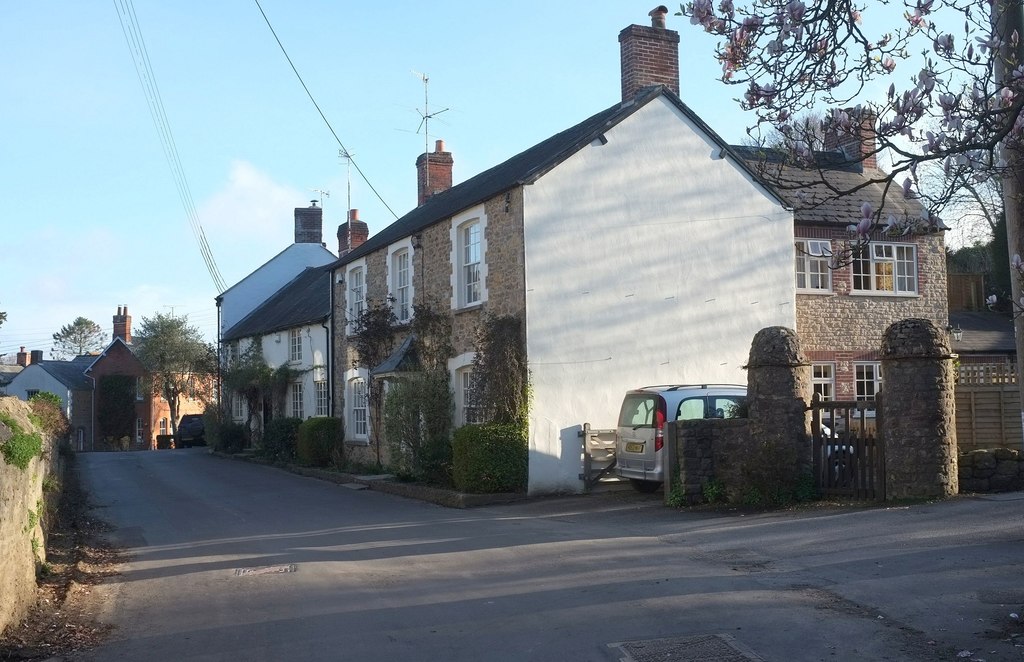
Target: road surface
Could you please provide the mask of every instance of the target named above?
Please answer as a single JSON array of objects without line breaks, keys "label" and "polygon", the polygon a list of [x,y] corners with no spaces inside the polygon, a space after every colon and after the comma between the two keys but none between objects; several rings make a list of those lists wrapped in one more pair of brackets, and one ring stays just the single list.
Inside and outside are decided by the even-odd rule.
[{"label": "road surface", "polygon": [[215,457],[202,450],[80,454],[78,465],[99,517],[116,527],[110,535],[132,556],[119,575],[95,591],[99,619],[117,628],[107,644],[81,658],[95,661],[276,660],[600,661],[743,660],[1024,660],[1024,630],[1009,614],[1024,615],[1024,493],[886,508],[819,509],[767,514],[695,513],[664,508],[656,497],[620,493],[541,499],[511,505],[455,510],[372,491],[358,491],[264,466]]}]

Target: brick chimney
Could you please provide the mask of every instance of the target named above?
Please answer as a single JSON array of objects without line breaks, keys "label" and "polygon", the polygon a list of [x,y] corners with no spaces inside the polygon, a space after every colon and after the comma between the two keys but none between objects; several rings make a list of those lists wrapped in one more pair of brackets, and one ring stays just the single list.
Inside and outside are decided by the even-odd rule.
[{"label": "brick chimney", "polygon": [[[832,129],[826,131],[824,138],[825,149],[829,151],[841,150],[850,162],[861,162],[864,168],[877,168],[875,114],[867,109],[860,111],[860,121],[849,132]],[[844,109],[856,123],[858,115],[856,110],[852,108]]]},{"label": "brick chimney", "polygon": [[417,206],[423,205],[432,195],[450,189],[452,185],[453,158],[450,152],[445,151],[445,145],[443,140],[437,140],[435,144],[435,152],[422,154],[416,159],[418,194],[418,201]]},{"label": "brick chimney", "polygon": [[19,351],[16,356],[16,362],[18,366],[27,367],[30,363],[30,355],[25,351],[25,347],[21,346]]},{"label": "brick chimney", "polygon": [[368,238],[369,232],[367,224],[359,219],[359,213],[358,209],[350,209],[348,221],[338,226],[337,234],[339,249],[339,257],[343,256],[365,243]]},{"label": "brick chimney", "polygon": [[665,18],[668,12],[667,7],[660,5],[649,13],[652,23],[651,27],[632,25],[622,30],[619,35],[621,62],[621,80],[622,100],[624,104],[631,102],[639,91],[645,87],[660,84],[665,86],[679,96],[679,66],[678,45],[680,40],[678,32],[665,28]]},{"label": "brick chimney", "polygon": [[317,205],[317,200],[311,200],[311,205],[306,208],[294,208],[294,221],[295,225],[294,236],[294,243],[310,243],[323,244],[322,229],[322,208]]},{"label": "brick chimney", "polygon": [[128,313],[128,306],[118,306],[117,313],[113,318],[113,340],[120,337],[126,344],[131,344],[131,317]]}]

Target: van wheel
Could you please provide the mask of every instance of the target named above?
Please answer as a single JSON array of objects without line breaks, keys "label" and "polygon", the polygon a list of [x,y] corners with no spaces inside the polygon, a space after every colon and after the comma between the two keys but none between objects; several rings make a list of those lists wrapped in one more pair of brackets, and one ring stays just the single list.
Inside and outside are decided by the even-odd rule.
[{"label": "van wheel", "polygon": [[646,481],[638,479],[630,479],[633,487],[637,492],[648,494],[656,492],[661,486],[661,482],[650,481]]}]

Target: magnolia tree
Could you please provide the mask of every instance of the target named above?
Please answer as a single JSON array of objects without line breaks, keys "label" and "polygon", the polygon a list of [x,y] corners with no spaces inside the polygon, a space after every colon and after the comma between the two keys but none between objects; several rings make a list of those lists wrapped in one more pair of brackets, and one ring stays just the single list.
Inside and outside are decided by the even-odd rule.
[{"label": "magnolia tree", "polygon": [[[860,158],[886,157],[890,163],[885,171],[871,169],[865,179],[845,189],[822,174],[819,188],[834,196],[854,196],[875,183],[921,200],[928,212],[925,223],[936,224],[934,215],[970,191],[980,191],[996,182],[1001,186],[1014,279],[1013,301],[1016,312],[1018,355],[1024,357],[1024,298],[1020,297],[1024,270],[1021,227],[1024,219],[1024,77],[1022,0],[873,0],[859,3],[852,0],[754,0],[747,2],[695,0],[679,8],[691,23],[721,38],[715,53],[722,66],[722,81],[743,88],[740,106],[752,112],[752,137],[778,131],[792,162],[813,169],[822,134],[856,135],[866,120],[873,123],[876,138],[874,150]],[[900,218],[885,209],[884,202],[864,200],[861,218],[851,219],[854,232],[865,242],[873,228],[913,232],[923,219]],[[820,126],[809,127],[795,115],[828,107]],[[924,170],[931,165],[943,173],[927,186],[919,185]],[[798,192],[803,183],[780,181],[775,184]]]}]

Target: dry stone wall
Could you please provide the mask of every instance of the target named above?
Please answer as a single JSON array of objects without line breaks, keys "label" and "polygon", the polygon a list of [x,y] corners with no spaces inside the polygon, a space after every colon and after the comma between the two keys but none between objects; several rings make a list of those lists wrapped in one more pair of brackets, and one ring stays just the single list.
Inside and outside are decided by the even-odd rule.
[{"label": "dry stone wall", "polygon": [[958,468],[959,486],[961,493],[981,492],[979,493],[1017,491],[1024,490],[1024,458],[1018,450],[1002,448],[987,450],[976,450],[958,455]]},{"label": "dry stone wall", "polygon": [[[25,470],[6,463],[0,456],[0,633],[21,620],[34,603],[36,594],[36,562],[45,558],[45,533],[42,527],[43,486],[47,476],[60,473],[60,461],[54,445],[44,436],[44,456],[33,459]],[[0,397],[0,411],[14,420],[23,432],[40,432],[28,417],[30,409],[28,404],[14,397]],[[5,443],[12,437],[12,430],[0,421],[0,445]]]}]

